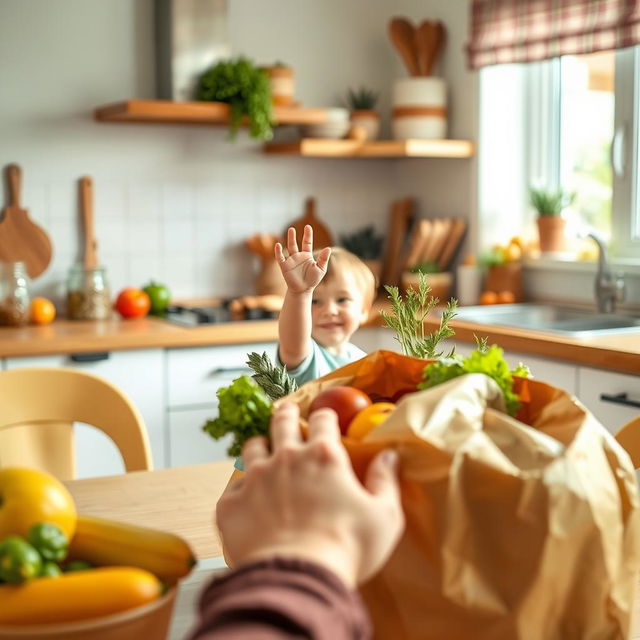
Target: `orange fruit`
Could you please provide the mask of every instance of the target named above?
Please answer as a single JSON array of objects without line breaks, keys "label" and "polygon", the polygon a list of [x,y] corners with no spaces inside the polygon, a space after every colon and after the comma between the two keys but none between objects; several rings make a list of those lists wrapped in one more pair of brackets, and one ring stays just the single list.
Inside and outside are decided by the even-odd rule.
[{"label": "orange fruit", "polygon": [[479,301],[480,305],[490,305],[498,303],[498,294],[493,291],[484,291],[481,295]]},{"label": "orange fruit", "polygon": [[518,244],[511,242],[507,247],[503,249],[504,258],[507,263],[511,262],[515,262],[521,260],[523,253],[522,248]]},{"label": "orange fruit", "polygon": [[346,435],[353,438],[359,439],[365,436],[378,425],[385,421],[390,414],[395,408],[394,403],[384,402],[377,402],[359,411],[349,424]]},{"label": "orange fruit", "polygon": [[508,290],[504,290],[497,293],[497,302],[501,304],[508,304],[515,303],[515,296],[513,292]]},{"label": "orange fruit", "polygon": [[54,319],[56,315],[56,310],[54,304],[46,298],[42,297],[36,297],[31,301],[30,314],[31,322],[38,325],[45,325],[51,323]]}]

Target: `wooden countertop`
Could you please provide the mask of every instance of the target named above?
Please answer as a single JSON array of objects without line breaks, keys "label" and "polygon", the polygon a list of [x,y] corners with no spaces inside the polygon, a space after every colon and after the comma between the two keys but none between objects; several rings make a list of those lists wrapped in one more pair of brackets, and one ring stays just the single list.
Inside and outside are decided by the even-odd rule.
[{"label": "wooden countertop", "polygon": [[[273,341],[277,339],[277,320],[267,320],[234,322],[198,327],[183,327],[155,318],[124,320],[115,318],[107,321],[79,321],[57,320],[49,326],[13,328],[0,327],[0,357],[15,357],[156,348],[208,346]],[[623,334],[579,339],[509,328],[453,321],[451,326],[456,330],[455,340],[474,343],[474,335],[488,338],[490,344],[496,343],[505,349],[615,371],[640,374],[640,334]],[[369,326],[383,326],[378,311],[386,306],[386,300],[377,300],[372,311]],[[427,318],[426,325],[436,327],[438,318]]]}]

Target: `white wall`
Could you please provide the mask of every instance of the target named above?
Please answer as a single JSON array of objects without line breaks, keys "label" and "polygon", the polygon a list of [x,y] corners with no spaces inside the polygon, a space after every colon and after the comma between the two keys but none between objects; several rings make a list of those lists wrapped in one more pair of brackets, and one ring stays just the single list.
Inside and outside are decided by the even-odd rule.
[{"label": "white wall", "polygon": [[[142,285],[151,277],[166,281],[178,296],[241,294],[252,291],[253,265],[241,242],[257,231],[278,232],[302,212],[304,197],[317,196],[320,216],[337,233],[358,228],[371,221],[384,230],[390,202],[398,195],[416,195],[429,215],[468,215],[473,207],[471,161],[314,160],[263,156],[244,134],[236,145],[227,144],[225,129],[193,126],[118,125],[93,122],[93,107],[133,97],[154,97],[153,2],[145,0],[1,0],[0,11],[0,166],[17,161],[24,169],[23,203],[52,237],[55,255],[49,270],[34,283],[34,291],[62,299],[67,271],[79,253],[77,179],[85,173],[94,176],[96,223],[100,259],[107,268],[114,291],[126,285]],[[296,69],[297,97],[307,106],[336,106],[348,87],[366,85],[382,91],[381,111],[387,118],[391,80],[404,72],[385,32],[390,16],[403,13],[414,19],[441,18],[450,30],[443,71],[452,77],[451,136],[474,137],[474,77],[464,72],[461,47],[466,29],[466,2],[450,3],[404,0],[394,6],[385,0],[269,0],[229,0],[229,33],[233,54],[246,54],[262,64],[284,59]]]}]

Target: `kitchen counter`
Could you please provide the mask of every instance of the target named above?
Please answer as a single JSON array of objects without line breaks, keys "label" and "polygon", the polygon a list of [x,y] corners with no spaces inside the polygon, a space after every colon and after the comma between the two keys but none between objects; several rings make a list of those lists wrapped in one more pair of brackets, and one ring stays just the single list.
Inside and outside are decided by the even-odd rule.
[{"label": "kitchen counter", "polygon": [[[0,328],[0,357],[16,357],[57,354],[67,354],[153,348],[173,348],[275,341],[277,337],[277,320],[265,320],[232,322],[196,327],[185,327],[169,323],[163,320],[151,317],[137,320],[80,321],[58,320],[48,326],[13,328]],[[474,343],[474,336],[487,337],[490,344],[498,344],[506,350],[524,353],[616,371],[640,374],[640,334],[623,334],[579,339],[510,328],[482,325],[467,322],[453,321],[451,326],[456,330],[455,340]],[[379,310],[387,306],[386,300],[377,300],[372,311],[368,326],[382,326]],[[435,328],[440,320],[434,317],[426,320],[427,327]]]}]

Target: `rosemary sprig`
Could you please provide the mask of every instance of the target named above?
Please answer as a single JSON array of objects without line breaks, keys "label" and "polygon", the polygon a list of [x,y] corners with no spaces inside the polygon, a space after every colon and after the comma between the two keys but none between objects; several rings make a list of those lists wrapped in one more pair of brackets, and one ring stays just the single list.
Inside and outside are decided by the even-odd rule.
[{"label": "rosemary sprig", "polygon": [[[437,350],[439,342],[452,336],[456,333],[448,324],[456,314],[457,302],[454,298],[450,300],[443,311],[438,329],[431,333],[425,333],[424,322],[428,314],[438,303],[440,299],[430,296],[431,287],[427,283],[426,275],[419,272],[419,282],[417,290],[413,288],[408,289],[404,301],[397,286],[384,285],[391,303],[391,314],[381,311],[385,324],[396,332],[396,338],[400,344],[402,353],[409,356],[426,359],[434,359],[442,356],[443,352]],[[454,347],[447,357],[452,356],[455,351]]]},{"label": "rosemary sprig", "polygon": [[286,372],[286,367],[273,364],[265,351],[262,355],[254,352],[248,354],[248,360],[246,364],[250,367],[253,373],[252,377],[255,381],[265,392],[271,400],[275,400],[295,391],[298,387],[297,382]]}]

